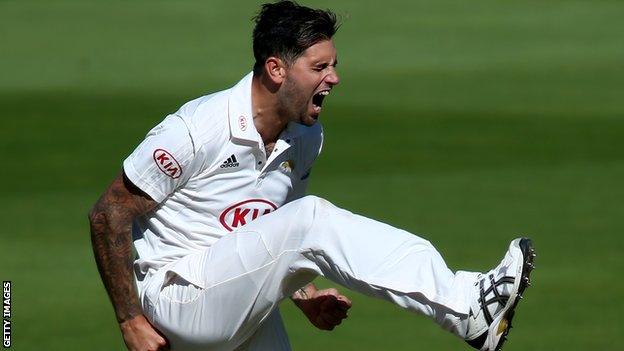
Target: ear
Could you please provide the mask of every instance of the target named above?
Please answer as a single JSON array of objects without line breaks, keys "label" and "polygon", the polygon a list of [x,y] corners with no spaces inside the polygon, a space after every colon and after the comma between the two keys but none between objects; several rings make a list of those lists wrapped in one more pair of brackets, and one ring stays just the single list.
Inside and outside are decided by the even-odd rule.
[{"label": "ear", "polygon": [[281,84],[286,77],[286,66],[283,60],[279,58],[271,56],[265,62],[264,68],[268,78],[276,84]]}]

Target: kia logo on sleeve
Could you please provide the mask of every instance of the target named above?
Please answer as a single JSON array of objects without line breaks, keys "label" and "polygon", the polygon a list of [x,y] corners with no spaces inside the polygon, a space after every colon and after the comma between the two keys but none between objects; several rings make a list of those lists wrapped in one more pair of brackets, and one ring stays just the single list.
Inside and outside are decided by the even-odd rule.
[{"label": "kia logo on sleeve", "polygon": [[245,131],[247,128],[247,120],[245,116],[239,116],[238,123],[239,123],[239,127],[241,131]]},{"label": "kia logo on sleeve", "polygon": [[222,212],[219,218],[220,222],[228,231],[232,231],[236,228],[244,225],[254,220],[260,216],[267,214],[277,209],[277,206],[269,201],[262,199],[250,199],[232,205]]},{"label": "kia logo on sleeve", "polygon": [[153,154],[153,158],[156,164],[161,171],[168,176],[174,179],[179,178],[182,173],[182,169],[180,165],[176,159],[167,151],[163,149],[156,149]]}]

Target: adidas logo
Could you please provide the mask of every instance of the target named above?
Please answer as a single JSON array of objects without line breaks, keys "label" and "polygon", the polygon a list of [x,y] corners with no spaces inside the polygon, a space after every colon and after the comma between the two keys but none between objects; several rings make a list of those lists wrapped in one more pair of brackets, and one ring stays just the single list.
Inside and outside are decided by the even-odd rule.
[{"label": "adidas logo", "polygon": [[220,166],[220,168],[224,169],[225,168],[231,168],[238,167],[239,165],[239,163],[236,158],[234,154],[232,154],[229,158],[224,161]]}]

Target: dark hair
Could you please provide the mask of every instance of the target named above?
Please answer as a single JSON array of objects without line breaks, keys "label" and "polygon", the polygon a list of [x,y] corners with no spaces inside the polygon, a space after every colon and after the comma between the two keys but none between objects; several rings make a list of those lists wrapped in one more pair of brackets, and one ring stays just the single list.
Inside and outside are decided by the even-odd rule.
[{"label": "dark hair", "polygon": [[335,14],[328,10],[313,9],[299,5],[292,1],[279,1],[275,3],[263,4],[258,14],[254,17],[255,25],[253,33],[253,50],[255,59],[254,74],[260,74],[266,59],[272,56],[278,57],[290,65],[309,47],[321,41],[331,39],[338,29],[339,25]]}]

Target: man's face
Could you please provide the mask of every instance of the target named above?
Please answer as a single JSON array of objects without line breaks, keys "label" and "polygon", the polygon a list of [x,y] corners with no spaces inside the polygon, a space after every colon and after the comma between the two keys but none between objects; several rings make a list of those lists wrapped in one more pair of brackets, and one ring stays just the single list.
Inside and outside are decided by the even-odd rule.
[{"label": "man's face", "polygon": [[290,120],[310,126],[316,122],[322,109],[323,100],[329,93],[333,86],[339,84],[339,78],[336,71],[337,59],[337,54],[332,40],[326,40],[317,43],[305,50],[303,54],[288,68],[286,77],[278,93],[278,101],[280,113],[288,116]]}]

